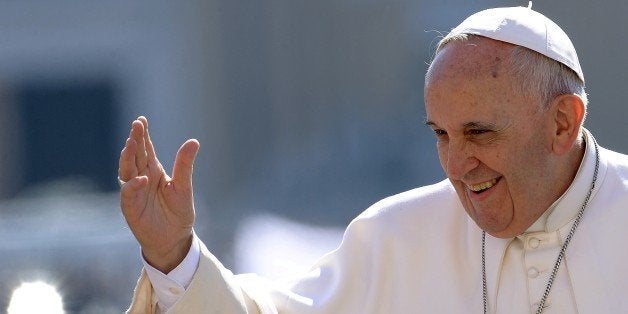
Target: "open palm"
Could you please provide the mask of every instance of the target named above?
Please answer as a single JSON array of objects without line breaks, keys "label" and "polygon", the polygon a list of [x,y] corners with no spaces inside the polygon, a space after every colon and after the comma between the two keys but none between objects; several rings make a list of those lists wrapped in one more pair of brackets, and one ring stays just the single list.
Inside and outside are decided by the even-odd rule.
[{"label": "open palm", "polygon": [[200,146],[197,140],[188,140],[182,145],[177,154],[172,173],[172,178],[168,176],[157,158],[148,130],[148,120],[144,117],[140,117],[132,123],[130,135],[121,153],[119,165],[119,178],[121,182],[121,208],[127,222],[141,246],[145,258],[151,265],[165,273],[171,270],[183,260],[190,247],[195,214],[194,209],[192,181],[193,163]]}]

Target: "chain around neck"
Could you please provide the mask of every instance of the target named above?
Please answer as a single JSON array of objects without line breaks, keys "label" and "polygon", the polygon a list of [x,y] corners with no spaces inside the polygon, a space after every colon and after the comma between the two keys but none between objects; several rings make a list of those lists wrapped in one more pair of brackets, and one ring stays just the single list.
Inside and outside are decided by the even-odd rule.
[{"label": "chain around neck", "polygon": [[[599,148],[595,139],[589,133],[595,148],[595,155],[596,159],[594,173],[590,188],[583,203],[565,240],[561,247],[542,297],[538,304],[538,307],[535,313],[537,314],[541,314],[545,307],[545,303],[548,297],[562,261],[564,259],[566,250],[583,216],[585,208],[586,208],[596,184],[599,168],[600,157],[599,156]],[[488,299],[486,273],[486,264],[485,245],[486,232],[482,231],[482,258],[483,302],[483,306],[484,314],[488,314]]]}]

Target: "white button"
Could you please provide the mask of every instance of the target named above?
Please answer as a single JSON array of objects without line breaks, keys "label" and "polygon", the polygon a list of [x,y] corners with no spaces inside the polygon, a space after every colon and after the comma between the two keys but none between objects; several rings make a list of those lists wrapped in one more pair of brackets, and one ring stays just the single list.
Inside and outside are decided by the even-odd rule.
[{"label": "white button", "polygon": [[541,240],[535,237],[533,237],[528,240],[528,245],[529,243],[530,248],[535,249],[539,247]]},{"label": "white button", "polygon": [[535,267],[529,267],[527,273],[529,278],[534,278],[538,277],[539,273],[538,269]]},{"label": "white button", "polygon": [[172,287],[170,288],[169,289],[169,290],[172,294],[177,295],[181,292],[180,291],[178,288]]}]

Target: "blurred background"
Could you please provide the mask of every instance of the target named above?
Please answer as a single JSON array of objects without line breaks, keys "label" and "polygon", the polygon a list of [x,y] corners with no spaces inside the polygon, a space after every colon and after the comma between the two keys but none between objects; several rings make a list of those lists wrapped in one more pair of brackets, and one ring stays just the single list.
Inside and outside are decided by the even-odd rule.
[{"label": "blurred background", "polygon": [[[471,13],[492,6],[528,5],[527,1],[412,0],[340,0],[298,1],[293,0],[87,1],[70,0],[42,1],[0,1],[0,313],[6,312],[13,292],[21,283],[42,282],[52,285],[61,296],[66,313],[120,313],[129,305],[132,289],[141,269],[140,251],[119,210],[116,178],[118,157],[132,120],[140,114],[149,117],[156,148],[164,166],[170,170],[177,148],[187,138],[198,138],[202,146],[195,166],[196,231],[214,253],[235,272],[259,272],[273,278],[305,268],[317,257],[338,245],[344,225],[380,198],[443,179],[431,132],[423,124],[423,77],[438,38]],[[623,0],[608,0],[602,5],[586,0],[536,1],[532,7],[558,22],[574,41],[587,81],[591,109],[586,124],[603,146],[628,154],[624,82],[628,81],[625,34],[628,29],[628,4]]]}]

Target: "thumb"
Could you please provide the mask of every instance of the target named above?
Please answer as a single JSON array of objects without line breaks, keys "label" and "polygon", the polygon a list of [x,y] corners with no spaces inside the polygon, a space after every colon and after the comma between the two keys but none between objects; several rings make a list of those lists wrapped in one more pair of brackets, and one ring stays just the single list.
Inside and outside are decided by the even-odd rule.
[{"label": "thumb", "polygon": [[195,139],[189,139],[180,147],[176,156],[172,174],[172,180],[175,184],[175,186],[185,189],[190,190],[192,189],[192,183],[193,165],[197,154],[200,148],[200,143]]}]

